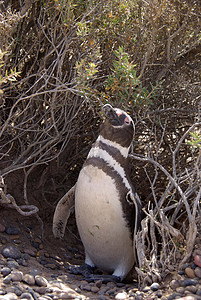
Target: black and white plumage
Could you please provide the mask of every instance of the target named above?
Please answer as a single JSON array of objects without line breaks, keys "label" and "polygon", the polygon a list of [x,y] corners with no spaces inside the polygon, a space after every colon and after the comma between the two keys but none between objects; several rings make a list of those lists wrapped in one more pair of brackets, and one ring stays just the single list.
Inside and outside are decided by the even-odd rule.
[{"label": "black and white plumage", "polygon": [[[76,221],[79,233],[85,249],[85,263],[92,267],[97,267],[110,273],[115,277],[121,280],[125,278],[128,273],[136,262],[135,247],[135,238],[140,222],[140,218],[141,204],[138,196],[134,190],[130,181],[128,173],[128,154],[133,139],[134,131],[134,126],[133,121],[127,113],[110,105],[105,105],[103,109],[106,117],[106,119],[102,126],[100,134],[90,151],[86,160],[81,170],[76,184],[73,190],[75,197],[75,209]],[[59,213],[59,207],[64,206],[66,201],[62,201],[63,197],[57,207],[54,215],[53,230],[55,236],[62,236],[69,214],[65,217]]]}]

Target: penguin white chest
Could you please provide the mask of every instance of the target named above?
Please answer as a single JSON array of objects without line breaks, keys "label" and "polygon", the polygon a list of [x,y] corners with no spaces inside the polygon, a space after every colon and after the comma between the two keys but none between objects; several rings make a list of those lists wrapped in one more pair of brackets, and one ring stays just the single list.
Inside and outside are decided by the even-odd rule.
[{"label": "penguin white chest", "polygon": [[132,267],[134,263],[133,248],[131,234],[124,218],[119,193],[113,178],[106,174],[103,170],[91,165],[88,165],[81,170],[76,186],[75,197],[75,206],[76,220],[80,236],[85,248],[86,256],[96,266],[110,272],[117,276],[124,276]]}]

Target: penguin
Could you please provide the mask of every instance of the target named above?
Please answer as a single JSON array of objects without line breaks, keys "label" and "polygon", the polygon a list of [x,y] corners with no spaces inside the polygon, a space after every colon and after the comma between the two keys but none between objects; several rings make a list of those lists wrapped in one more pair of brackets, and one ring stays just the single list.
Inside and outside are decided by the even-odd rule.
[{"label": "penguin", "polygon": [[[118,108],[113,108],[109,103],[102,108],[105,116],[105,121],[102,125],[99,136],[92,147],[80,172],[75,186],[71,189],[69,194],[61,199],[56,208],[53,221],[53,232],[56,237],[63,237],[70,210],[75,204],[75,210],[76,222],[81,240],[84,246],[85,252],[85,265],[88,270],[92,270],[96,267],[108,273],[110,275],[101,275],[107,281],[122,281],[137,262],[135,242],[136,233],[139,230],[141,217],[141,203],[138,195],[133,186],[129,177],[128,166],[129,168],[128,159],[129,152],[134,136],[134,123],[131,117],[124,111]],[[100,275],[88,274],[84,276],[93,281],[100,279]],[[75,203],[71,200],[75,198]]]}]

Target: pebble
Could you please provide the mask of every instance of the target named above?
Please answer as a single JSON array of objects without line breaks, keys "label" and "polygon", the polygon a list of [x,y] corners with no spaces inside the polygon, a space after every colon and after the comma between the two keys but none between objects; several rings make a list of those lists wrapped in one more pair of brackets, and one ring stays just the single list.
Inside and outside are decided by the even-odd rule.
[{"label": "pebble", "polygon": [[99,280],[95,282],[95,286],[99,288],[102,286],[102,280]]},{"label": "pebble", "polygon": [[96,293],[100,290],[99,289],[97,286],[92,286],[91,288],[91,292]]},{"label": "pebble", "polygon": [[34,289],[34,291],[42,295],[44,295],[45,294],[47,290],[46,287],[42,286],[36,286],[32,289]]},{"label": "pebble", "polygon": [[177,287],[176,290],[177,293],[183,294],[185,290],[185,288],[183,287]]},{"label": "pebble", "polygon": [[22,279],[25,283],[28,283],[26,284],[33,286],[31,285],[35,285],[35,280],[34,276],[29,274],[25,274]]},{"label": "pebble", "polygon": [[19,249],[14,246],[7,246],[3,248],[1,252],[2,255],[6,258],[11,258],[16,259],[21,258],[21,253]]},{"label": "pebble", "polygon": [[80,295],[73,290],[69,288],[67,288],[63,291],[61,291],[57,293],[58,297],[60,298],[58,299],[74,299],[78,296]]},{"label": "pebble", "polygon": [[150,287],[153,291],[157,291],[159,288],[159,284],[157,283],[153,283]]},{"label": "pebble", "polygon": [[23,276],[23,273],[19,271],[13,271],[11,274],[11,280],[14,281],[21,281]]},{"label": "pebble", "polygon": [[177,298],[177,300],[195,300],[197,299],[193,296],[184,296],[186,297]]},{"label": "pebble", "polygon": [[4,285],[5,284],[9,284],[11,282],[12,278],[11,274],[7,275],[3,280]]},{"label": "pebble", "polygon": [[3,233],[5,230],[5,226],[4,225],[0,223],[0,233]]},{"label": "pebble", "polygon": [[201,288],[199,287],[196,293],[197,295],[201,296]]},{"label": "pebble", "polygon": [[25,292],[26,293],[22,293],[20,297],[20,299],[23,299],[34,300],[33,296],[29,293]]},{"label": "pebble", "polygon": [[36,257],[37,253],[35,249],[34,250],[32,249],[24,249],[24,253],[29,255],[33,257]]},{"label": "pebble", "polygon": [[197,290],[196,286],[188,286],[187,285],[186,290],[194,294],[198,291]]},{"label": "pebble", "polygon": [[7,228],[6,226],[5,232],[9,235],[18,235],[20,233],[20,229],[18,227],[14,226],[8,226]]},{"label": "pebble", "polygon": [[7,267],[4,267],[1,269],[1,273],[4,277],[11,273],[11,269]]},{"label": "pebble", "polygon": [[18,298],[16,294],[12,293],[7,293],[6,296],[0,296],[0,300],[17,300]]},{"label": "pebble", "polygon": [[168,296],[167,300],[168,298],[168,300],[179,299],[179,297],[183,296],[179,293],[173,293],[172,295]]},{"label": "pebble", "polygon": [[201,267],[201,255],[195,254],[194,257],[194,262],[197,266]]},{"label": "pebble", "polygon": [[19,266],[20,265],[16,262],[18,261],[12,260],[7,262],[7,266],[11,269],[17,269]]},{"label": "pebble", "polygon": [[174,290],[176,290],[176,287],[177,289],[180,285],[180,284],[179,280],[172,280],[170,283],[170,287]]},{"label": "pebble", "polygon": [[127,299],[127,294],[123,292],[119,292],[121,293],[118,293],[115,297],[116,300],[123,300]]},{"label": "pebble", "polygon": [[116,293],[116,289],[114,288],[115,289],[111,289],[106,292],[106,294],[110,296],[115,294]]},{"label": "pebble", "polygon": [[194,271],[196,277],[201,278],[201,268],[200,267],[196,267]]},{"label": "pebble", "polygon": [[182,280],[181,282],[181,286],[184,287],[192,285],[194,285],[198,284],[198,281],[194,279],[185,279],[187,280]]},{"label": "pebble", "polygon": [[100,295],[98,298],[98,300],[108,300],[108,297],[104,296],[105,295]]},{"label": "pebble", "polygon": [[0,236],[0,242],[3,244],[7,244],[8,242],[7,238],[3,236]]},{"label": "pebble", "polygon": [[158,290],[156,294],[157,297],[160,298],[161,298],[163,294],[162,290]]},{"label": "pebble", "polygon": [[185,271],[186,275],[190,278],[195,278],[195,274],[194,270],[189,267],[187,267],[186,269],[185,267]]},{"label": "pebble", "polygon": [[48,283],[48,282],[45,278],[39,275],[36,275],[35,277],[35,281],[36,285],[37,285],[41,287],[44,286],[42,287],[46,287]]},{"label": "pebble", "polygon": [[24,267],[28,267],[28,264],[26,260],[24,259],[19,259],[18,262],[18,264],[24,266]]},{"label": "pebble", "polygon": [[150,291],[150,287],[148,286],[146,286],[143,290],[143,292],[148,293],[146,292]]}]

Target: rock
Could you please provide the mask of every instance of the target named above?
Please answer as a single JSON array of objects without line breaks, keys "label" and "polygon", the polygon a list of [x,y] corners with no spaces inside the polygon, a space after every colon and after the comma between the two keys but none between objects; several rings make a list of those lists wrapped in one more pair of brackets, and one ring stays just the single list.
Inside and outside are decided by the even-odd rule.
[{"label": "rock", "polygon": [[99,288],[102,286],[102,280],[99,280],[95,282],[95,286]]},{"label": "rock", "polygon": [[[194,257],[196,254],[201,256],[201,249],[197,249],[196,249],[193,254]],[[198,247],[200,248],[200,246]]]},{"label": "rock", "polygon": [[4,225],[0,223],[0,233],[3,233],[5,230],[5,226]]},{"label": "rock", "polygon": [[197,292],[195,293],[199,296],[201,296],[201,287],[199,285]]},{"label": "rock", "polygon": [[104,296],[105,295],[100,295],[98,298],[98,300],[108,300],[108,297]]},{"label": "rock", "polygon": [[186,263],[182,265],[181,269],[184,270],[188,267],[189,267],[188,263]]},{"label": "rock", "polygon": [[197,266],[201,267],[201,255],[195,254],[194,257],[194,262]]},{"label": "rock", "polygon": [[15,260],[11,260],[7,262],[7,266],[11,269],[18,269],[19,265]]},{"label": "rock", "polygon": [[0,288],[0,295],[5,295],[6,294],[5,289],[4,287],[4,289]]},{"label": "rock", "polygon": [[195,278],[195,274],[194,270],[189,267],[187,267],[186,269],[185,267],[185,271],[186,275],[190,278]]},{"label": "rock", "polygon": [[7,275],[3,280],[4,285],[5,284],[9,284],[11,282],[12,278],[11,274]]},{"label": "rock", "polygon": [[11,269],[7,267],[4,267],[1,269],[1,273],[4,277],[11,273]]},{"label": "rock", "polygon": [[37,253],[35,249],[33,250],[29,248],[28,249],[24,249],[24,253],[29,255],[33,257],[36,257]]},{"label": "rock", "polygon": [[23,253],[21,259],[28,260],[30,260],[30,255],[26,253]]},{"label": "rock", "polygon": [[0,300],[17,300],[18,298],[16,294],[12,293],[7,293],[6,296],[0,296]]},{"label": "rock", "polygon": [[110,289],[105,293],[110,296],[115,294],[116,293],[116,289],[114,288],[112,289]]},{"label": "rock", "polygon": [[195,300],[197,299],[193,296],[184,296],[186,297],[177,298],[177,300]]},{"label": "rock", "polygon": [[56,294],[59,298],[60,299],[76,299],[77,296],[81,297],[80,296],[80,295],[71,289],[70,288],[66,288],[65,291],[60,291],[60,292]]},{"label": "rock", "polygon": [[143,296],[139,295],[136,295],[134,299],[137,300],[143,300]]},{"label": "rock", "polygon": [[177,289],[176,287],[176,292],[180,294],[183,294],[185,290],[185,288],[183,287],[178,287]]},{"label": "rock", "polygon": [[21,253],[19,249],[18,249],[14,246],[7,246],[3,248],[1,252],[4,257],[7,258],[11,258],[16,259],[21,258]]},{"label": "rock", "polygon": [[9,235],[18,235],[20,233],[20,229],[18,227],[12,226],[8,226],[7,228],[6,226],[5,232]]},{"label": "rock", "polygon": [[196,277],[201,278],[201,268],[200,267],[196,267],[194,271],[194,272],[196,276]]},{"label": "rock", "polygon": [[159,288],[159,284],[157,283],[153,283],[150,287],[153,291],[157,291]]},{"label": "rock", "polygon": [[162,290],[159,290],[156,292],[156,296],[159,298],[161,298],[163,293]]},{"label": "rock", "polygon": [[41,286],[37,286],[33,288],[35,292],[40,293],[38,294],[44,295],[45,294],[47,289],[45,288],[47,287]]},{"label": "rock", "polygon": [[22,278],[23,281],[29,285],[35,285],[35,280],[34,276],[29,274],[25,274]]},{"label": "rock", "polygon": [[91,288],[91,292],[96,293],[100,290],[99,289],[97,286],[92,286]]},{"label": "rock", "polygon": [[107,285],[107,287],[112,289],[112,288],[116,287],[116,284],[113,282],[108,282]]},{"label": "rock", "polygon": [[122,292],[118,293],[115,297],[116,300],[124,300],[128,298],[126,293]]},{"label": "rock", "polygon": [[182,276],[182,275],[186,275],[185,274],[184,270],[180,270],[179,269],[178,274]]},{"label": "rock", "polygon": [[19,265],[21,265],[25,267],[29,266],[28,265],[27,261],[24,259],[19,259],[18,261]]},{"label": "rock", "polygon": [[23,299],[34,300],[33,296],[29,293],[27,292],[23,293],[22,293],[20,297],[20,299]]},{"label": "rock", "polygon": [[182,280],[181,282],[181,286],[184,287],[192,285],[194,285],[198,284],[198,281],[194,279],[185,279],[187,280]]},{"label": "rock", "polygon": [[21,281],[23,276],[23,273],[19,271],[13,271],[11,274],[11,278],[13,282],[16,281]]},{"label": "rock", "polygon": [[91,286],[89,284],[85,284],[80,287],[82,290],[91,291]]},{"label": "rock", "polygon": [[0,242],[3,244],[7,244],[8,243],[8,239],[6,237],[2,236],[0,236]]},{"label": "rock", "polygon": [[147,287],[144,287],[143,292],[146,293],[149,291],[150,291],[150,287],[149,286],[145,286]]},{"label": "rock", "polygon": [[182,296],[182,295],[178,293],[173,293],[172,295],[168,296],[167,300],[170,300],[177,299],[177,300],[181,298],[178,298]]},{"label": "rock", "polygon": [[41,287],[42,286],[46,287],[48,283],[48,281],[43,277],[39,275],[36,275],[35,277],[35,281],[36,285],[37,285]]},{"label": "rock", "polygon": [[17,296],[21,296],[21,295],[23,292],[23,288],[17,286],[16,288],[15,286],[15,292],[14,292]]},{"label": "rock", "polygon": [[179,280],[172,280],[170,283],[170,287],[174,290],[176,290],[176,287],[177,289],[180,285],[180,284]]},{"label": "rock", "polygon": [[197,287],[195,286],[188,286],[187,285],[186,290],[194,294],[197,292]]}]

